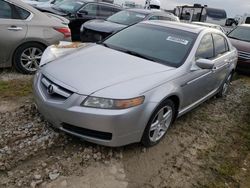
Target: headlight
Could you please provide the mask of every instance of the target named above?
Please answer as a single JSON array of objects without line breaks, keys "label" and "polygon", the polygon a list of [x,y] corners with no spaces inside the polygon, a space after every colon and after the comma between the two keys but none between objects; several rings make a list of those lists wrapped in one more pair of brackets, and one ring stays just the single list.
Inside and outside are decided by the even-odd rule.
[{"label": "headlight", "polygon": [[124,109],[129,108],[140,105],[141,104],[144,102],[144,96],[140,96],[140,97],[129,99],[111,99],[95,97],[89,97],[85,100],[83,102],[81,105],[82,106],[95,108],[110,109]]}]

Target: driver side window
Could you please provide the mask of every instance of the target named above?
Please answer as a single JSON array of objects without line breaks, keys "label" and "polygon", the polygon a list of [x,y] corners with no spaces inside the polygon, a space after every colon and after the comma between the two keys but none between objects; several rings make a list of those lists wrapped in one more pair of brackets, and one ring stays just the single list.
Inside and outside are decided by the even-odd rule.
[{"label": "driver side window", "polygon": [[87,5],[83,7],[80,11],[85,11],[86,12],[88,16],[97,16],[98,12],[98,5],[96,4],[87,4]]},{"label": "driver side window", "polygon": [[212,59],[214,56],[214,48],[213,39],[211,34],[208,34],[204,36],[201,41],[195,56],[196,58],[197,59],[201,59],[199,58],[206,59]]}]

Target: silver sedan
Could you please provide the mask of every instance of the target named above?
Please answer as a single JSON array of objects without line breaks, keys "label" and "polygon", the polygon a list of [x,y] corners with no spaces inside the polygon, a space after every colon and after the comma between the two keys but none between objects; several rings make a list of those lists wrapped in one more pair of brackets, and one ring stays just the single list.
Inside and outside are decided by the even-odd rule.
[{"label": "silver sedan", "polygon": [[127,28],[110,37],[100,44],[94,44],[61,57],[42,66],[35,76],[34,83],[34,90],[35,100],[39,110],[54,126],[68,133],[92,142],[108,146],[120,146],[141,141],[146,147],[157,144],[164,136],[174,120],[194,108],[214,95],[221,97],[225,95],[235,69],[237,60],[237,51],[231,44],[227,37],[219,30],[181,23],[177,23],[162,21],[146,21]]}]

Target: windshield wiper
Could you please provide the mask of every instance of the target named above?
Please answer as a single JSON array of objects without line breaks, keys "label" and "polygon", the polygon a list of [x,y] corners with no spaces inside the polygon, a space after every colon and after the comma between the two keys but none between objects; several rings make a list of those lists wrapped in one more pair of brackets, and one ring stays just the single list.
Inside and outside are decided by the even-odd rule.
[{"label": "windshield wiper", "polygon": [[250,40],[246,40],[235,37],[233,37],[227,36],[230,38],[242,41],[249,42],[250,42]]},{"label": "windshield wiper", "polygon": [[155,62],[158,62],[152,58],[147,56],[133,51],[127,50],[119,50],[121,51],[128,54],[138,57],[148,60]]}]

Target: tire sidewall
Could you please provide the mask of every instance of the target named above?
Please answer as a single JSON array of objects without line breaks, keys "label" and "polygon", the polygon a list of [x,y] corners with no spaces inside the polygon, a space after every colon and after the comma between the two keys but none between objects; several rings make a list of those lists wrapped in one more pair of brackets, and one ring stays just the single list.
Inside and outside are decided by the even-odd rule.
[{"label": "tire sidewall", "polygon": [[170,99],[166,99],[166,100],[159,104],[151,115],[149,120],[145,129],[142,137],[141,142],[145,147],[150,147],[155,145],[159,143],[165,136],[167,134],[168,130],[166,132],[162,137],[161,139],[155,142],[152,142],[149,137],[149,133],[152,122],[154,119],[156,115],[159,111],[159,110],[165,106],[170,106],[172,108],[173,114],[171,122],[168,129],[170,128],[174,121],[176,117],[176,114],[177,112],[175,103],[171,100]]},{"label": "tire sidewall", "polygon": [[25,74],[32,74],[36,72],[34,71],[29,71],[22,66],[21,63],[21,56],[24,51],[28,48],[29,48],[33,47],[38,48],[42,51],[44,52],[44,51],[46,47],[43,45],[38,43],[32,42],[28,43],[26,43],[18,47],[15,52],[13,58],[13,64],[17,71],[22,73]]}]

